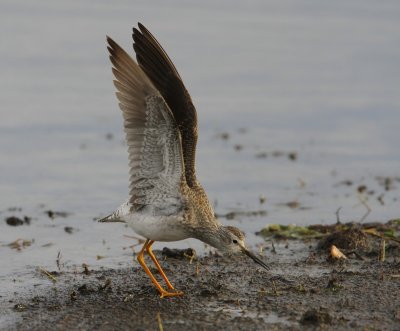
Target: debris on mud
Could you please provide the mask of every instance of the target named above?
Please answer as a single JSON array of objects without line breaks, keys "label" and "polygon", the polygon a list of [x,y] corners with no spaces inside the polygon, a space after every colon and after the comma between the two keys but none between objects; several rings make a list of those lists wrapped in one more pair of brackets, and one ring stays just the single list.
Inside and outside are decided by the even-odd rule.
[{"label": "debris on mud", "polygon": [[101,291],[105,291],[106,289],[111,290],[111,284],[112,282],[110,278],[107,278],[105,282],[103,283],[105,284],[99,285],[98,290]]},{"label": "debris on mud", "polygon": [[298,155],[296,151],[287,152],[279,150],[274,150],[276,151],[269,152],[265,152],[265,151],[255,154],[255,158],[262,159],[266,158],[270,155],[274,158],[286,157],[290,160],[292,161],[296,161],[298,157]]},{"label": "debris on mud", "polygon": [[288,202],[284,204],[282,204],[290,208],[295,209],[299,208],[300,207],[300,203],[296,201],[292,201]]},{"label": "debris on mud", "polygon": [[335,184],[334,187],[343,186],[351,186],[353,185],[353,181],[351,180],[346,180],[348,179],[344,180],[343,180]]},{"label": "debris on mud", "polygon": [[83,270],[82,273],[86,275],[90,275],[90,273],[91,273],[87,264],[85,263],[83,263],[82,266]]},{"label": "debris on mud", "polygon": [[59,211],[47,210],[43,212],[46,214],[47,214],[48,217],[52,219],[59,217],[65,218],[71,215],[71,213],[63,211]]},{"label": "debris on mud", "polygon": [[260,152],[261,153],[257,153],[255,156],[255,158],[264,159],[262,158],[267,158],[268,154],[265,152]]},{"label": "debris on mud", "polygon": [[287,207],[293,209],[305,210],[310,209],[310,207],[304,206],[303,206],[297,201],[291,201],[284,203],[280,203],[276,205],[281,206]]},{"label": "debris on mud", "polygon": [[316,310],[318,309],[310,309],[305,312],[301,320],[301,324],[308,325],[314,325],[329,324],[332,322],[332,318],[326,310],[322,309]]},{"label": "debris on mud", "polygon": [[267,211],[265,210],[258,210],[254,211],[235,211],[229,212],[225,214],[215,214],[215,217],[218,218],[224,218],[228,220],[232,220],[237,218],[240,217],[248,217],[261,216],[265,216],[267,215]]},{"label": "debris on mud", "polygon": [[289,159],[293,161],[296,161],[297,159],[297,152],[290,152],[287,154]]},{"label": "debris on mud", "polygon": [[13,207],[8,207],[7,210],[9,212],[22,212],[22,207],[11,206]]},{"label": "debris on mud", "polygon": [[56,271],[49,272],[49,271],[39,266],[38,271],[45,276],[54,283],[58,282],[56,277],[59,276],[60,273]]},{"label": "debris on mud", "polygon": [[191,248],[185,249],[172,249],[165,247],[164,247],[162,251],[162,255],[164,258],[183,259],[188,259],[192,262],[196,257],[196,252],[195,250]]},{"label": "debris on mud", "polygon": [[[385,253],[388,252],[393,256],[400,253],[400,220],[396,219],[383,223],[366,223],[362,224],[356,223],[349,223],[343,224],[339,222],[332,225],[315,225],[305,226],[270,224],[255,234],[262,236],[266,239],[284,240],[293,239],[307,240],[318,239],[316,246],[317,250],[329,253],[328,257],[328,261],[344,259],[346,256],[353,255],[360,260],[364,260],[364,256],[378,257],[379,261],[385,260]],[[393,243],[386,246],[386,242]]]},{"label": "debris on mud", "polygon": [[20,251],[25,248],[31,246],[34,241],[32,238],[32,240],[20,239],[16,239],[16,240],[6,245],[9,247],[18,251]]},{"label": "debris on mud", "polygon": [[226,132],[224,132],[220,134],[219,133],[218,137],[223,140],[228,140],[230,138],[230,134]]},{"label": "debris on mud", "polygon": [[235,144],[234,147],[234,148],[236,151],[240,151],[244,148],[243,145],[239,144]]},{"label": "debris on mud", "polygon": [[330,253],[329,258],[332,260],[336,260],[347,259],[346,255],[345,255],[334,245],[332,245],[330,249]]},{"label": "debris on mud", "polygon": [[74,232],[78,231],[77,229],[70,226],[65,226],[64,229],[65,232],[69,234],[73,234]]},{"label": "debris on mud", "polygon": [[95,292],[95,290],[91,288],[89,288],[87,284],[84,284],[80,286],[77,288],[77,292],[78,290],[79,294],[84,295],[88,295],[94,292]]},{"label": "debris on mud", "polygon": [[271,238],[280,240],[293,239],[302,239],[319,238],[323,236],[323,234],[309,227],[305,226],[287,225],[271,224],[255,234],[268,238]]},{"label": "debris on mud", "polygon": [[22,312],[28,309],[27,305],[19,303],[17,304],[15,304],[13,308],[15,310],[13,311]]},{"label": "debris on mud", "polygon": [[360,185],[357,187],[357,191],[361,194],[367,191],[367,186],[365,185]]},{"label": "debris on mud", "polygon": [[350,229],[340,230],[330,234],[322,239],[319,243],[318,246],[319,249],[324,250],[330,249],[333,245],[339,248],[344,249],[351,249],[355,250],[359,249],[366,250],[369,248],[368,238],[366,234],[360,229],[356,228],[348,228]]},{"label": "debris on mud", "polygon": [[376,179],[378,182],[378,184],[384,187],[385,191],[390,191],[394,189],[395,189],[395,182],[400,183],[400,177],[389,177],[380,176],[376,177]]},{"label": "debris on mud", "polygon": [[26,225],[30,225],[31,218],[27,216],[24,216],[22,219],[18,217],[14,216],[10,216],[5,219],[5,222],[10,226],[20,226],[26,224]]}]

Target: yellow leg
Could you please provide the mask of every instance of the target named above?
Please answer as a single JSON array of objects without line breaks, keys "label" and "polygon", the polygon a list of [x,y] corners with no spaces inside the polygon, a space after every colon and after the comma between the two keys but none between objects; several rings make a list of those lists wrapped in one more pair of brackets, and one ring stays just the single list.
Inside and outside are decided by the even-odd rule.
[{"label": "yellow leg", "polygon": [[145,263],[144,258],[144,253],[146,249],[150,242],[152,243],[154,243],[149,240],[146,240],[146,241],[138,255],[137,258],[138,261],[146,273],[150,278],[154,285],[155,285],[161,296],[161,298],[169,296],[176,296],[184,294],[181,292],[168,292],[161,287],[161,286],[155,278]]},{"label": "yellow leg", "polygon": [[171,290],[175,290],[175,289],[168,279],[152,250],[152,247],[151,247],[154,242],[155,241],[150,241],[146,247],[146,250],[149,255],[153,261],[159,272],[166,283],[167,287]]}]

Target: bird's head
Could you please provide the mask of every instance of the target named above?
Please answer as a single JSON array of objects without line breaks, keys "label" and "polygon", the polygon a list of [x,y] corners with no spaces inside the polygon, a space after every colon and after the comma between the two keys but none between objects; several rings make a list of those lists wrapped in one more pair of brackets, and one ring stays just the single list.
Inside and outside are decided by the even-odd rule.
[{"label": "bird's head", "polygon": [[244,234],[241,230],[236,227],[230,226],[220,226],[216,240],[211,244],[223,253],[228,255],[235,254],[244,254],[252,259],[258,264],[267,270],[271,268],[266,264],[259,258],[253,253],[246,248],[245,243],[245,238]]}]

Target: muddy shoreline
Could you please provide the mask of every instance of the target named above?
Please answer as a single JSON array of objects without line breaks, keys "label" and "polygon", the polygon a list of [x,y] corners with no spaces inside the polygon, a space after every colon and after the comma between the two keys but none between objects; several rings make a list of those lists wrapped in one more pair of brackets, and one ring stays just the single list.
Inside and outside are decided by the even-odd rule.
[{"label": "muddy shoreline", "polygon": [[[377,256],[370,255],[362,260],[356,257],[332,263],[327,260],[327,252],[317,249],[318,240],[304,240],[279,241],[264,252],[264,259],[271,267],[271,271],[263,270],[246,258],[228,258],[215,255],[204,256],[190,262],[187,258],[167,258],[161,262],[175,287],[186,294],[182,297],[161,299],[145,274],[135,262],[130,268],[95,270],[90,270],[90,266],[54,274],[57,280],[53,285],[49,278],[49,285],[45,288],[31,290],[10,300],[2,313],[9,314],[11,323],[1,328],[5,330],[147,330],[246,330],[300,330],[304,329],[343,330],[396,330],[400,324],[400,266],[398,246],[388,252],[385,262],[379,262]],[[45,274],[37,272],[34,277],[46,278]],[[156,251],[157,256],[162,260],[162,251]]]}]

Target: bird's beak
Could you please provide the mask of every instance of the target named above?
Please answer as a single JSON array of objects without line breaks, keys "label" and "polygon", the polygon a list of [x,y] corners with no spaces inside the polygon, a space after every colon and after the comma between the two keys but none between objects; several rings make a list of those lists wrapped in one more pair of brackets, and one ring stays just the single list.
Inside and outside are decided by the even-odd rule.
[{"label": "bird's beak", "polygon": [[244,247],[242,247],[242,252],[246,255],[252,259],[258,264],[267,270],[268,270],[271,268],[266,264],[259,258],[253,253]]}]

